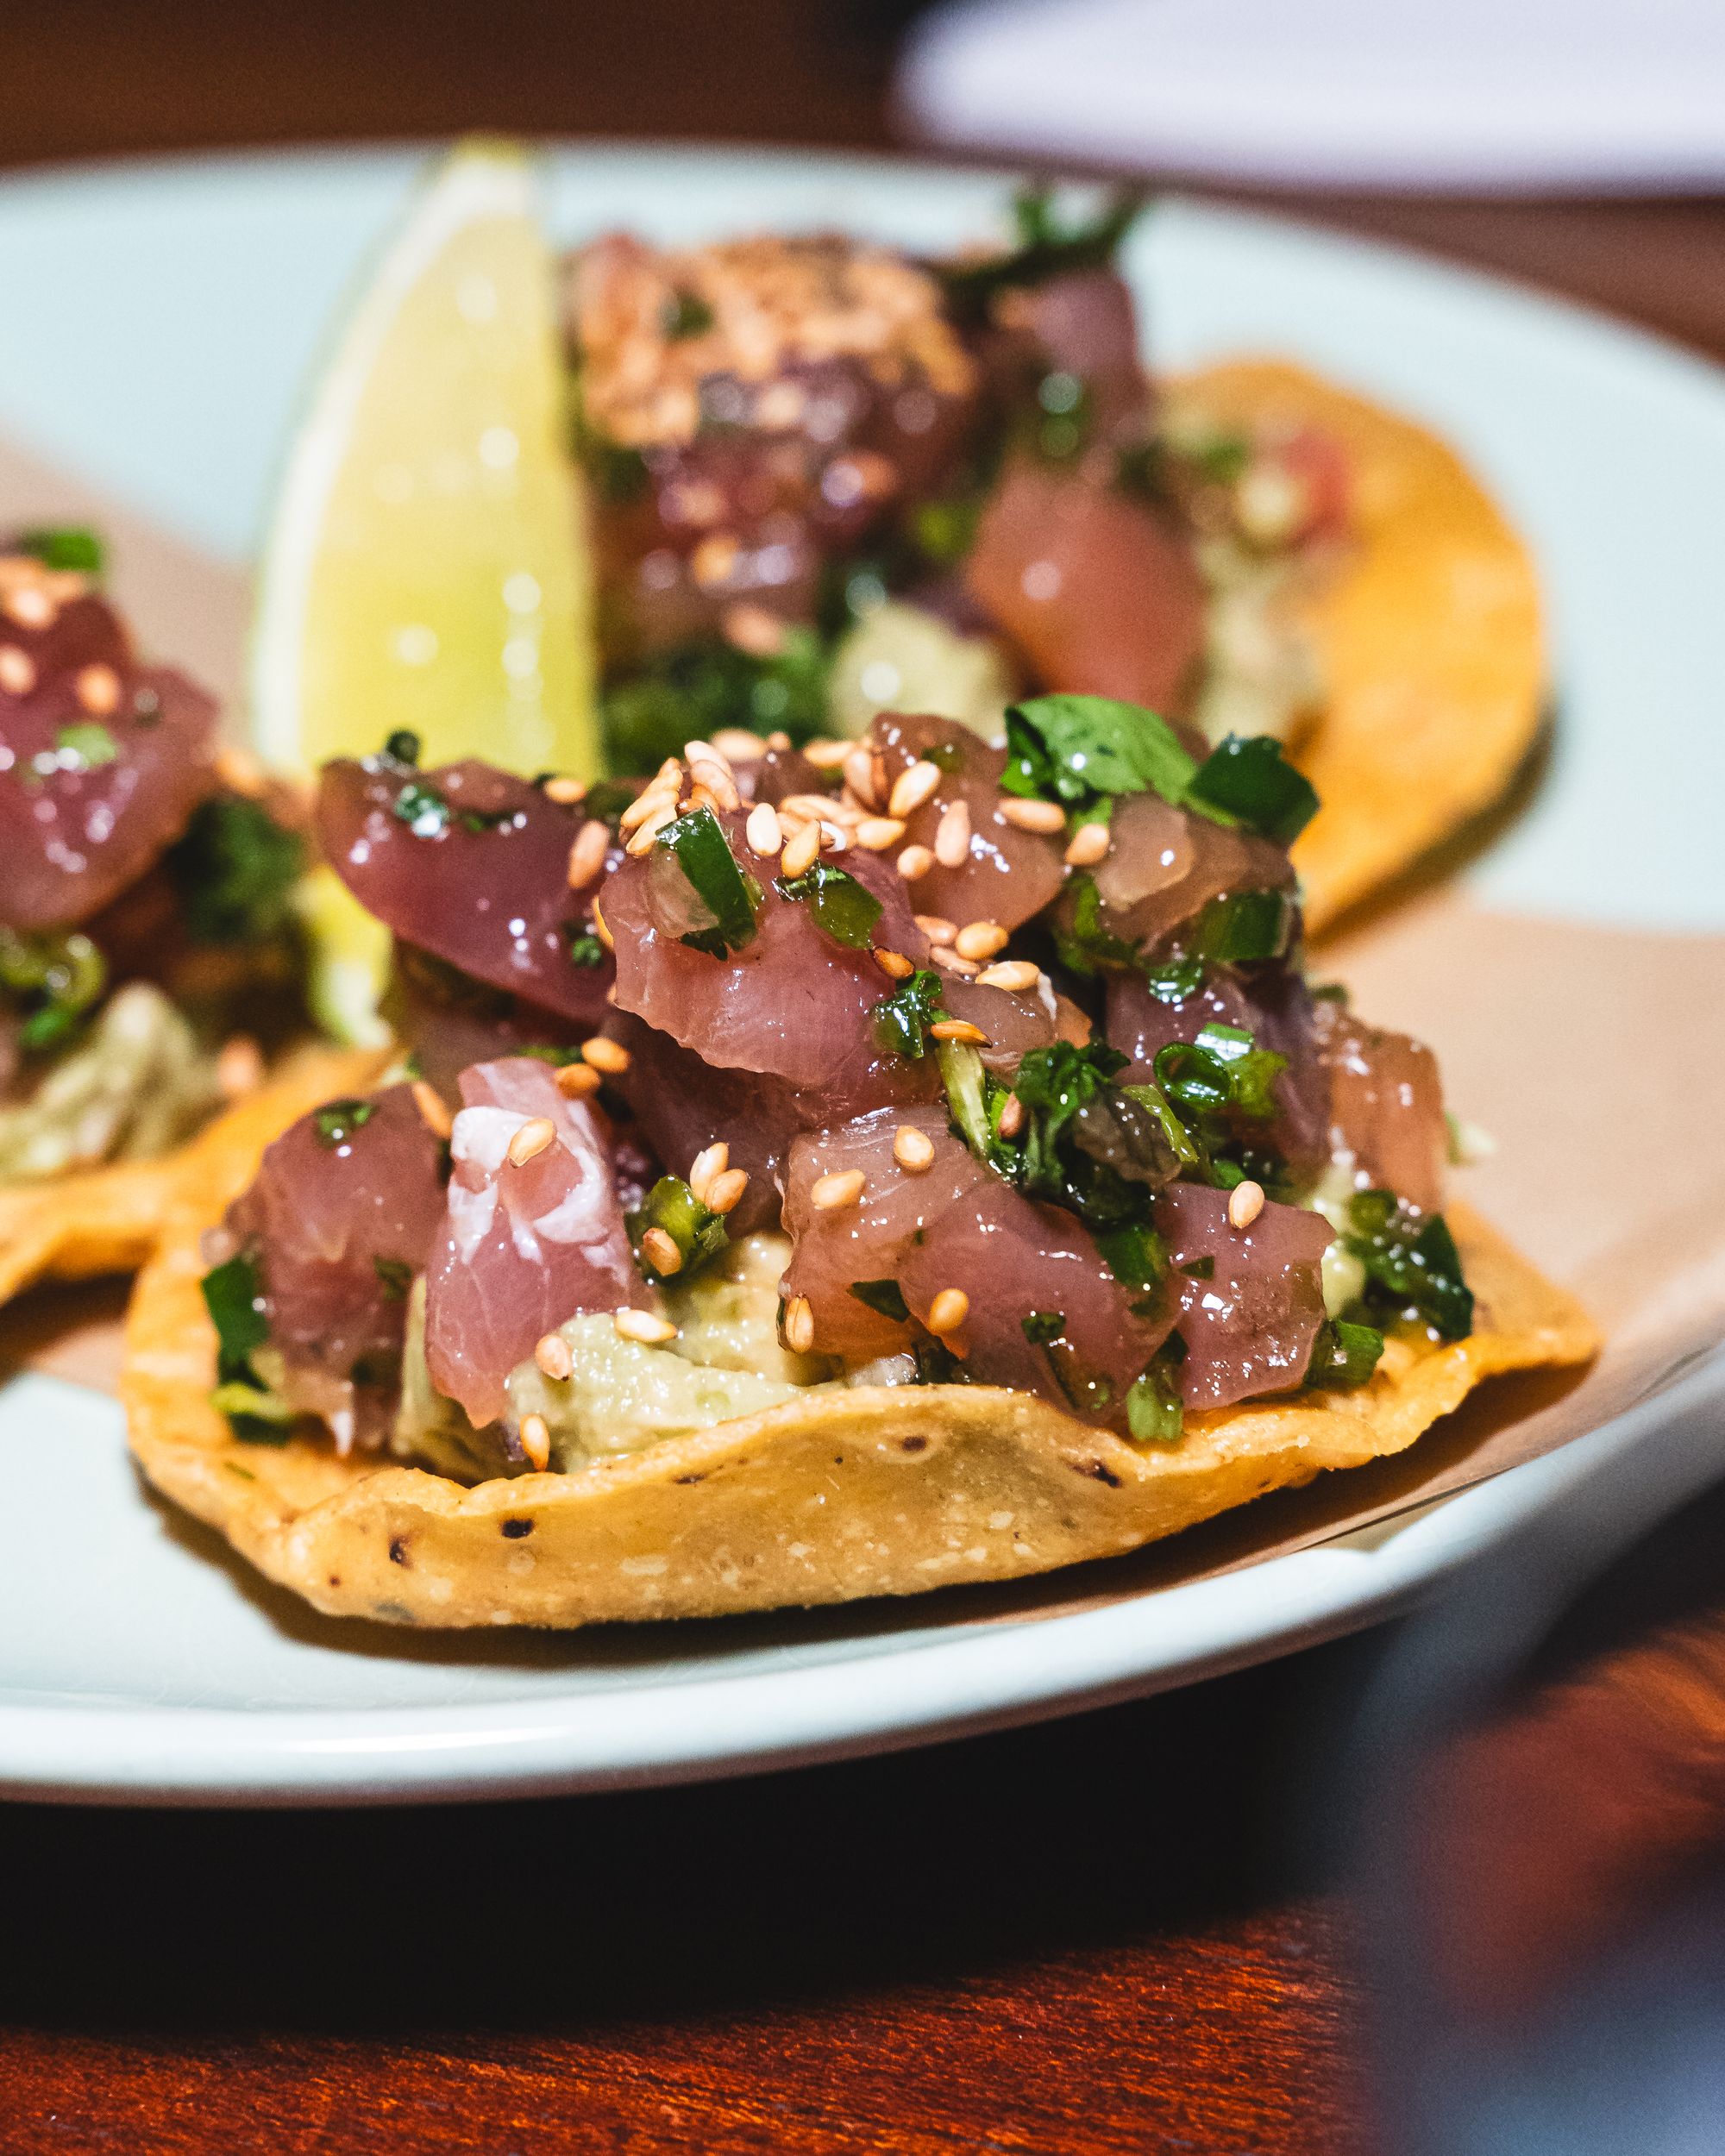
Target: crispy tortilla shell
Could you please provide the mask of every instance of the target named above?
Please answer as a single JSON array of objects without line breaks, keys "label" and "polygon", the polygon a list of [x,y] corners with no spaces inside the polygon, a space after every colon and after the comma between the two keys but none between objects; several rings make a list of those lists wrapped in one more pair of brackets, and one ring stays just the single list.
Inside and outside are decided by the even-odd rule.
[{"label": "crispy tortilla shell", "polygon": [[781,1407],[566,1475],[536,1474],[469,1487],[420,1470],[338,1457],[325,1440],[296,1436],[279,1448],[239,1443],[210,1403],[216,1342],[200,1295],[200,1235],[250,1179],[269,1130],[243,1110],[208,1134],[203,1187],[183,1202],[134,1290],[121,1388],[135,1456],[157,1489],[216,1529],[260,1571],[327,1614],[442,1627],[507,1624],[569,1628],[596,1621],[714,1615],[922,1591],[958,1582],[999,1580],[1128,1551],[1276,1489],[1400,1451],[1495,1371],[1585,1361],[1597,1344],[1595,1328],[1575,1300],[1542,1279],[1485,1225],[1457,1209],[1450,1214],[1478,1301],[1479,1329],[1465,1341],[1420,1355],[1394,1341],[1369,1387],[1195,1415],[1177,1445],[1140,1449],[1016,1392],[968,1387],[819,1390]]},{"label": "crispy tortilla shell", "polygon": [[211,1156],[244,1131],[254,1166],[260,1144],[307,1110],[339,1094],[362,1091],[373,1082],[382,1062],[376,1051],[352,1052],[313,1047],[285,1057],[266,1087],[183,1146],[160,1159],[124,1163],[41,1182],[0,1189],[0,1303],[44,1279],[74,1280],[134,1270],[143,1263],[184,1196],[194,1199],[215,1175]]},{"label": "crispy tortilla shell", "polygon": [[1417,425],[1283,362],[1243,360],[1213,367],[1170,386],[1172,405],[1222,425],[1310,427],[1342,445],[1352,465],[1353,542],[1346,561],[1296,602],[1320,652],[1328,693],[1323,711],[1294,752],[1323,805],[1292,852],[1305,887],[1308,926],[1318,930],[1498,801],[1538,740],[1547,699],[1547,667],[1537,578],[1527,550],[1488,495],[1447,445]]}]

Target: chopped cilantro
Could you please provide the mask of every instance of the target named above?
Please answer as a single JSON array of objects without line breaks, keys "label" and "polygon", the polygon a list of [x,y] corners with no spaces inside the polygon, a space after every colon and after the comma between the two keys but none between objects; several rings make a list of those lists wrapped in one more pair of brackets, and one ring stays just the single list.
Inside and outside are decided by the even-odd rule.
[{"label": "chopped cilantro", "polygon": [[[1081,1049],[1061,1040],[1023,1056],[1012,1087],[1026,1112],[1019,1138],[1011,1150],[996,1146],[994,1163],[1030,1194],[1050,1200],[1074,1213],[1098,1234],[1144,1222],[1151,1194],[1176,1177],[1182,1162],[1157,1116],[1113,1080],[1126,1058],[1099,1040]],[[1145,1244],[1137,1253],[1158,1278],[1162,1264]]]},{"label": "chopped cilantro", "polygon": [[1000,783],[1009,793],[1055,799],[1077,809],[1088,808],[1103,797],[1152,791],[1178,806],[1198,766],[1166,720],[1142,707],[1099,696],[1055,693],[1026,700],[1010,707],[1007,714],[1008,759]]},{"label": "chopped cilantro", "polygon": [[883,1051],[919,1061],[928,1053],[928,1027],[942,1016],[943,982],[939,975],[925,968],[913,973],[873,1007],[874,1037]]},{"label": "chopped cilantro", "polygon": [[881,902],[850,873],[818,859],[806,872],[791,880],[779,880],[775,887],[784,899],[806,904],[817,927],[837,944],[853,950],[867,950],[873,929],[882,911]]},{"label": "chopped cilantro", "polygon": [[278,824],[257,802],[235,795],[218,795],[202,804],[167,857],[167,868],[191,935],[199,942],[215,945],[256,944],[291,933],[293,923],[292,893],[305,863],[303,841]]},{"label": "chopped cilantro", "polygon": [[377,1104],[370,1100],[349,1097],[331,1101],[314,1112],[312,1120],[317,1141],[324,1148],[334,1150],[347,1144],[375,1114]]},{"label": "chopped cilantro", "polygon": [[96,944],[81,932],[26,935],[0,924],[0,992],[23,1015],[16,1039],[25,1050],[36,1053],[62,1044],[106,989],[108,964]]},{"label": "chopped cilantro", "polygon": [[653,874],[661,874],[674,865],[708,917],[705,924],[681,935],[681,943],[720,960],[751,943],[756,934],[756,911],[763,896],[755,879],[739,867],[724,830],[711,810],[704,807],[680,816],[659,833],[654,845]]},{"label": "chopped cilantro", "polygon": [[1191,805],[1225,812],[1246,828],[1287,845],[1298,837],[1317,812],[1318,798],[1309,781],[1284,758],[1280,744],[1270,736],[1244,737],[1230,733],[1197,770],[1188,786],[1187,799]]},{"label": "chopped cilantro", "polygon": [[242,1252],[210,1270],[201,1281],[203,1298],[217,1336],[217,1382],[211,1401],[228,1419],[235,1437],[247,1443],[284,1444],[293,1412],[260,1379],[251,1359],[270,1337],[256,1257]]},{"label": "chopped cilantro", "polygon": [[720,639],[690,642],[652,659],[606,686],[600,706],[606,763],[614,773],[651,772],[693,738],[710,738],[716,729],[738,725],[765,732],[781,728],[800,742],[821,730],[827,724],[828,644],[812,629],[791,624],[778,649],[764,656],[744,653]]},{"label": "chopped cilantro", "polygon": [[1349,1232],[1341,1238],[1344,1248],[1365,1266],[1367,1302],[1413,1313],[1446,1340],[1465,1338],[1472,1329],[1473,1298],[1465,1283],[1460,1257],[1442,1215],[1423,1214],[1383,1189],[1360,1193],[1350,1201]]},{"label": "chopped cilantro", "polygon": [[887,1278],[851,1283],[848,1291],[855,1299],[876,1313],[896,1322],[906,1322],[910,1314],[897,1280]]},{"label": "chopped cilantro", "polygon": [[1097,1234],[1097,1245],[1110,1269],[1123,1285],[1148,1295],[1160,1289],[1168,1275],[1169,1261],[1163,1238],[1145,1221],[1139,1219]]},{"label": "chopped cilantro", "polygon": [[405,1300],[411,1284],[412,1269],[407,1261],[374,1255],[373,1261],[373,1271],[387,1300],[398,1302]]},{"label": "chopped cilantro", "polygon": [[1348,1388],[1364,1383],[1371,1377],[1384,1347],[1383,1332],[1371,1326],[1342,1320],[1326,1320],[1319,1329],[1305,1380],[1307,1385],[1328,1388]]},{"label": "chopped cilantro", "polygon": [[1063,1332],[1065,1324],[1064,1313],[1032,1311],[1021,1319],[1021,1328],[1026,1341],[1034,1345],[1045,1345],[1058,1338]]},{"label": "chopped cilantro", "polygon": [[992,256],[935,266],[950,309],[963,322],[982,321],[996,296],[1007,289],[1035,287],[1057,276],[1107,265],[1148,198],[1147,191],[1135,187],[1118,188],[1090,220],[1064,225],[1056,210],[1052,189],[1042,186],[1022,189],[1013,202],[1017,247]]},{"label": "chopped cilantro", "polygon": [[577,921],[563,924],[568,958],[574,967],[585,968],[594,968],[603,965],[607,956],[605,947],[596,933]]}]

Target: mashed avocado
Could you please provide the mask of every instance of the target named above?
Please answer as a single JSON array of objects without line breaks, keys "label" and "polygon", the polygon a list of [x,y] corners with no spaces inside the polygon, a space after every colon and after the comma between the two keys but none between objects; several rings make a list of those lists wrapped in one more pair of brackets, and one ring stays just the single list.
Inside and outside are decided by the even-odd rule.
[{"label": "mashed avocado", "polygon": [[[830,1377],[837,1366],[824,1358],[789,1355],[777,1342],[778,1282],[792,1254],[787,1238],[757,1233],[732,1246],[724,1258],[685,1284],[672,1282],[665,1312],[681,1328],[675,1341],[654,1347],[620,1338],[609,1314],[577,1315],[558,1328],[574,1364],[568,1380],[549,1380],[530,1357],[506,1382],[512,1425],[530,1413],[543,1416],[549,1432],[552,1469],[562,1472],[781,1404]],[[524,1463],[505,1458],[500,1427],[475,1432],[459,1407],[435,1392],[424,1364],[423,1281],[416,1283],[410,1300],[401,1403],[391,1448],[464,1482],[524,1470]]]},{"label": "mashed avocado", "polygon": [[1016,689],[1000,646],[988,637],[963,635],[937,616],[911,603],[888,599],[868,613],[842,637],[835,651],[829,687],[829,723],[838,735],[861,736],[881,711],[921,712],[955,720],[987,738],[1000,739],[1004,730],[1004,710]]},{"label": "mashed avocado", "polygon": [[1323,702],[1324,680],[1315,644],[1290,607],[1298,569],[1294,556],[1257,554],[1226,537],[1210,537],[1198,547],[1199,567],[1209,590],[1204,681],[1193,717],[1198,729],[1213,745],[1232,732],[1245,737],[1264,733],[1283,742],[1291,739]]},{"label": "mashed avocado", "polygon": [[0,1183],[37,1181],[117,1160],[150,1158],[169,1150],[208,1116],[219,1101],[213,1060],[200,1050],[188,1022],[157,987],[136,981],[121,988],[102,1007],[78,1043],[53,1063],[25,1100],[0,1108]]}]

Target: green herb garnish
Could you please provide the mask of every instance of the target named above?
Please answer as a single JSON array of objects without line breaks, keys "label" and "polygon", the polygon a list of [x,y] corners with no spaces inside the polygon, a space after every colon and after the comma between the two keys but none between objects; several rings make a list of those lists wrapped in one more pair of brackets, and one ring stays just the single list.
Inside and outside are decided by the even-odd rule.
[{"label": "green herb garnish", "polygon": [[1289,893],[1279,889],[1260,889],[1223,894],[1211,900],[1201,912],[1193,936],[1195,948],[1205,961],[1217,964],[1244,964],[1273,960],[1285,955],[1292,941],[1296,912]]},{"label": "green herb garnish", "polygon": [[713,1212],[696,1199],[688,1183],[679,1176],[661,1176],[649,1191],[641,1206],[627,1216],[626,1225],[639,1268],[654,1277],[661,1277],[652,1261],[643,1255],[643,1238],[648,1231],[656,1227],[670,1237],[682,1261],[674,1270],[680,1275],[693,1271],[724,1252],[729,1244],[724,1216]]},{"label": "green herb garnish", "polygon": [[105,766],[118,760],[119,749],[111,731],[104,725],[93,721],[77,723],[60,728],[55,735],[56,762],[60,769],[83,773]]},{"label": "green herb garnish", "polygon": [[830,654],[826,641],[808,627],[790,624],[777,650],[765,656],[745,653],[718,639],[692,642],[653,658],[605,689],[600,707],[606,765],[616,773],[651,773],[693,738],[710,738],[715,730],[738,725],[765,732],[782,729],[799,743],[822,730],[827,723]]},{"label": "green herb garnish", "polygon": [[1364,1264],[1367,1275],[1366,1300],[1413,1313],[1446,1339],[1465,1338],[1472,1330],[1473,1297],[1465,1285],[1458,1250],[1441,1214],[1424,1214],[1398,1200],[1392,1192],[1374,1189],[1357,1194],[1350,1202],[1349,1232],[1341,1238],[1344,1248]]},{"label": "green herb garnish", "polygon": [[100,998],[107,985],[108,965],[94,942],[82,933],[25,935],[0,924],[0,990],[24,1013],[17,1037],[20,1047],[36,1053],[61,1044]]},{"label": "green herb garnish", "polygon": [[680,287],[666,298],[661,316],[662,333],[668,341],[681,341],[704,335],[712,328],[715,318],[711,306],[698,293]]},{"label": "green herb garnish", "polygon": [[293,932],[292,894],[306,861],[303,841],[278,824],[257,802],[235,795],[218,795],[200,805],[182,838],[168,852],[166,865],[189,929],[198,942],[221,946],[263,943]]},{"label": "green herb garnish", "polygon": [[386,738],[382,754],[389,760],[411,768],[417,767],[422,749],[421,737],[415,732],[405,729],[392,731]]},{"label": "green herb garnish", "polygon": [[1283,844],[1290,843],[1308,824],[1319,807],[1318,796],[1308,780],[1285,760],[1279,743],[1269,736],[1244,737],[1230,733],[1210,755],[1189,782],[1186,797],[1191,805],[1225,812],[1245,827]]},{"label": "green herb garnish", "polygon": [[763,895],[754,878],[738,866],[724,830],[711,810],[703,807],[681,816],[660,832],[654,846],[654,870],[673,862],[709,918],[705,924],[682,934],[682,943],[722,960],[754,940],[756,931],[756,911]]},{"label": "green herb garnish", "polygon": [[[1100,1040],[1081,1048],[1059,1041],[1023,1056],[1012,1087],[1026,1112],[1019,1136],[1011,1148],[994,1147],[992,1162],[1028,1194],[1064,1206],[1098,1233],[1144,1224],[1151,1194],[1177,1176],[1182,1162],[1157,1117],[1113,1080],[1126,1058]],[[1145,1244],[1141,1254],[1151,1275],[1158,1278],[1164,1263]],[[1149,1276],[1133,1285],[1151,1285]]]},{"label": "green herb garnish", "polygon": [[1206,1119],[1233,1115],[1259,1121],[1271,1119],[1278,1111],[1272,1090],[1276,1078],[1288,1067],[1285,1056],[1257,1048],[1251,1033],[1214,1022],[1203,1027],[1195,1043],[1170,1043],[1158,1051],[1154,1060],[1155,1081],[1187,1125],[1201,1127]]},{"label": "green herb garnish", "polygon": [[1179,1338],[1175,1334],[1133,1383],[1128,1392],[1126,1403],[1129,1433],[1134,1441],[1143,1444],[1171,1444],[1179,1440],[1183,1430],[1183,1404],[1174,1372],[1183,1356],[1183,1342],[1179,1355],[1170,1355],[1167,1350]]},{"label": "green herb garnish", "polygon": [[285,1444],[293,1413],[260,1377],[251,1359],[270,1338],[256,1257],[242,1252],[207,1273],[200,1282],[204,1303],[217,1336],[217,1385],[211,1396],[213,1404],[226,1416],[235,1438],[246,1443]]},{"label": "green herb garnish", "polygon": [[1075,809],[1092,808],[1102,798],[1151,791],[1179,806],[1199,766],[1165,720],[1143,707],[1095,695],[1055,694],[1026,700],[1009,708],[1007,716],[1008,756],[1000,783],[1009,793],[1058,800]]},{"label": "green herb garnish", "polygon": [[1147,191],[1137,187],[1118,189],[1089,221],[1063,225],[1057,212],[1051,188],[1041,186],[1021,189],[1013,200],[1017,247],[992,257],[934,266],[952,312],[964,322],[981,321],[996,295],[1010,288],[1035,287],[1059,275],[1107,265],[1148,198]]},{"label": "green herb garnish", "polygon": [[897,1280],[887,1278],[851,1283],[847,1292],[867,1307],[885,1318],[896,1322],[906,1322],[910,1314]]},{"label": "green herb garnish", "polygon": [[411,1284],[412,1268],[405,1260],[374,1256],[372,1261],[374,1273],[386,1299],[392,1301],[402,1301],[406,1299]]},{"label": "green herb garnish", "polygon": [[12,543],[16,552],[34,558],[53,571],[76,572],[99,577],[105,566],[105,543],[93,530],[81,527],[47,527],[30,530],[18,535]]},{"label": "green herb garnish", "polygon": [[942,1016],[942,976],[925,968],[907,976],[891,993],[874,1006],[872,1013],[875,1042],[886,1052],[919,1061],[929,1052],[928,1028]]},{"label": "green herb garnish", "polygon": [[1032,1311],[1021,1319],[1021,1328],[1026,1341],[1034,1345],[1045,1345],[1060,1338],[1064,1330],[1065,1319],[1063,1313]]},{"label": "green herb garnish", "polygon": [[882,911],[881,902],[852,875],[819,859],[806,871],[794,879],[778,881],[775,887],[784,899],[806,904],[818,928],[831,939],[846,949],[867,950],[872,931]]},{"label": "green herb garnish", "polygon": [[605,947],[597,934],[578,922],[563,924],[567,955],[571,964],[580,968],[594,968],[603,965],[607,956]]},{"label": "green herb garnish", "polygon": [[1326,1320],[1319,1328],[1305,1379],[1306,1385],[1328,1388],[1348,1388],[1364,1383],[1371,1377],[1384,1348],[1383,1332],[1368,1326],[1341,1320]]},{"label": "green herb garnish", "polygon": [[312,1120],[317,1141],[328,1150],[336,1150],[348,1143],[376,1113],[377,1102],[361,1098],[342,1098],[329,1103],[314,1112]]}]

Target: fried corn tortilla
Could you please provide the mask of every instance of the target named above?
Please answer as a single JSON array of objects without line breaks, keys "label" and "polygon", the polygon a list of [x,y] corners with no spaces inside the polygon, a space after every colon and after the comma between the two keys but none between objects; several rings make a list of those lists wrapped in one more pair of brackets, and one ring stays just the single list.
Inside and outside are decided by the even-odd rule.
[{"label": "fried corn tortilla", "polygon": [[285,1057],[267,1087],[183,1146],[160,1158],[122,1163],[0,1191],[0,1303],[44,1279],[77,1280],[135,1269],[143,1263],[177,1206],[216,1183],[224,1149],[263,1132],[260,1145],[289,1121],[336,1094],[360,1091],[374,1082],[384,1060],[376,1051],[352,1052],[310,1047]]},{"label": "fried corn tortilla", "polygon": [[325,1439],[297,1436],[279,1447],[238,1442],[211,1402],[216,1342],[201,1297],[201,1236],[254,1174],[264,1144],[291,1117],[253,1101],[214,1127],[201,1143],[201,1175],[182,1181],[173,1218],[139,1279],[129,1313],[122,1388],[134,1454],[157,1489],[217,1530],[258,1570],[328,1614],[437,1626],[513,1624],[567,1628],[599,1621],[727,1614],[1008,1578],[1128,1551],[1276,1489],[1401,1451],[1494,1372],[1584,1361],[1596,1346],[1596,1329],[1574,1300],[1544,1280],[1482,1222],[1455,1207],[1449,1214],[1477,1299],[1477,1331],[1462,1342],[1421,1353],[1393,1338],[1367,1386],[1194,1415],[1175,1446],[1138,1447],[1016,1392],[964,1386],[820,1390],[762,1413],[566,1474],[531,1474],[468,1486],[420,1470],[338,1455]]},{"label": "fried corn tortilla", "polygon": [[1170,385],[1170,409],[1221,427],[1311,427],[1343,446],[1352,467],[1354,545],[1344,565],[1298,603],[1320,655],[1327,690],[1324,710],[1293,753],[1324,805],[1292,852],[1304,886],[1307,927],[1315,930],[1433,849],[1501,798],[1537,741],[1546,702],[1547,673],[1537,577],[1526,547],[1452,450],[1419,426],[1284,362],[1242,360],[1221,364]]}]

